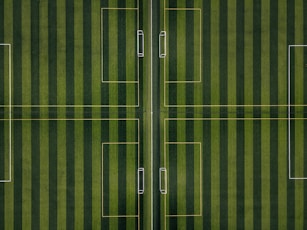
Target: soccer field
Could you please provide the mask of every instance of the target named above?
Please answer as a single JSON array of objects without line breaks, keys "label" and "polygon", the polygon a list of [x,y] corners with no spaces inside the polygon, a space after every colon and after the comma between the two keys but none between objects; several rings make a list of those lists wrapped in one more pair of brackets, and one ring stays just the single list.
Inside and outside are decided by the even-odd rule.
[{"label": "soccer field", "polygon": [[179,230],[189,229],[304,229],[307,224],[307,121],[306,117],[307,94],[304,89],[307,85],[307,4],[302,0],[100,0],[2,0],[0,4],[0,229],[144,229]]}]

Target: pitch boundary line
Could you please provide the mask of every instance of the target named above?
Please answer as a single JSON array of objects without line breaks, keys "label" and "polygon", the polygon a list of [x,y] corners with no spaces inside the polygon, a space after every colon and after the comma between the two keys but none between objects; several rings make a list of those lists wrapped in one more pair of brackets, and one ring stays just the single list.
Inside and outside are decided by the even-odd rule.
[{"label": "pitch boundary line", "polygon": [[140,88],[139,83],[140,85],[140,79],[139,74],[140,76],[139,67],[139,57],[136,57],[137,61],[137,80],[135,81],[105,81],[103,78],[103,10],[135,10],[137,15],[137,31],[139,28],[139,1],[137,0],[137,8],[117,8],[113,7],[109,8],[101,8],[100,16],[101,18],[101,27],[100,25],[101,31],[101,84],[137,84],[137,96],[138,100],[136,105],[105,105],[100,107],[108,107],[106,108],[113,107],[117,108],[121,107],[128,108],[135,107],[139,107],[140,97]]}]

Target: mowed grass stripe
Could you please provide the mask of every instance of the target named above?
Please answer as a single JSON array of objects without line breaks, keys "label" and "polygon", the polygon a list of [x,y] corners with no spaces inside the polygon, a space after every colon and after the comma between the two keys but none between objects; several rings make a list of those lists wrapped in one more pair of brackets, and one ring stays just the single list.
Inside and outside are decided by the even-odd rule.
[{"label": "mowed grass stripe", "polygon": [[40,227],[43,228],[47,229],[49,225],[49,215],[48,217],[49,209],[49,204],[48,200],[49,194],[49,161],[49,127],[48,122],[40,122],[39,124],[40,128],[39,129],[41,134],[45,134],[39,136],[40,148],[40,199],[39,203],[40,207]]},{"label": "mowed grass stripe", "polygon": [[[195,76],[194,65],[195,58],[194,45],[194,15],[198,13],[191,11],[186,11],[185,14],[186,14],[185,23],[185,35],[186,39],[185,40],[185,67],[186,65],[185,72],[185,80],[188,81],[198,80],[198,76]],[[185,91],[186,99],[185,97],[186,104],[192,104],[197,103],[194,99],[194,95],[193,91],[194,87],[194,84],[186,84],[186,88]]]},{"label": "mowed grass stripe", "polygon": [[67,178],[66,169],[66,147],[69,143],[66,142],[66,135],[70,135],[68,134],[70,133],[66,134],[66,126],[67,122],[65,121],[59,121],[55,133],[57,140],[57,191],[57,225],[57,229],[61,228],[62,226],[66,226],[66,190],[67,192],[66,183]]},{"label": "mowed grass stripe", "polygon": [[[262,121],[260,125],[261,129],[260,133],[261,151],[261,191],[261,228],[264,229],[270,226],[270,161],[270,121]],[[261,61],[261,104],[270,104],[270,64],[270,58],[273,54],[270,53],[270,2],[266,1],[261,1]],[[261,112],[261,117],[267,117],[266,113],[271,112],[263,108]]]},{"label": "mowed grass stripe", "polygon": [[[211,121],[203,121],[203,128],[202,132],[204,147],[202,151],[203,156],[202,160],[203,170],[203,177],[202,181],[203,189],[203,216],[202,218],[203,226],[207,226],[209,230],[212,227],[211,222],[212,217],[211,216],[211,157]],[[211,104],[211,41],[211,33],[210,35],[211,27],[211,10],[207,10],[207,13],[202,15],[202,28],[203,47],[202,52],[203,56],[202,63],[203,68],[202,77],[203,82],[202,87],[203,94],[202,99],[203,104]],[[201,5],[205,8],[211,9],[211,0],[203,0]],[[210,108],[203,108],[203,112],[205,117],[210,116]]]},{"label": "mowed grass stripe", "polygon": [[22,225],[22,122],[18,121],[14,122],[14,137],[13,135],[14,141],[14,179],[14,208],[13,206],[14,212],[13,223],[11,227],[14,227],[14,229],[20,229]]},{"label": "mowed grass stripe", "polygon": [[58,205],[57,201],[58,197],[58,182],[57,172],[58,150],[58,145],[57,128],[58,126],[57,121],[49,121],[49,175],[49,229],[56,229],[57,227],[57,211]]},{"label": "mowed grass stripe", "polygon": [[237,127],[237,121],[228,121],[227,124],[227,134],[228,142],[227,140],[228,147],[227,145],[228,153],[227,159],[228,161],[228,206],[227,204],[228,210],[227,209],[228,214],[228,228],[231,229],[236,229],[237,227],[237,179],[237,158],[236,160],[237,154],[237,138],[238,134]]},{"label": "mowed grass stripe", "polygon": [[[40,141],[39,143],[40,129],[39,122],[33,121],[31,124],[31,155],[32,153],[31,160],[31,189],[32,187],[31,196],[31,209],[31,229],[40,229],[40,179],[40,169],[39,165],[40,161]],[[39,4],[35,1],[31,1],[31,58],[31,104],[39,104],[39,22],[40,24],[39,15]],[[39,117],[39,109],[32,109],[32,116]]]},{"label": "mowed grass stripe", "polygon": [[84,177],[83,181],[84,191],[84,205],[83,209],[84,221],[84,229],[92,229],[92,180],[93,176],[92,171],[92,137],[93,139],[92,132],[92,125],[93,127],[92,121],[84,121]]},{"label": "mowed grass stripe", "polygon": [[[278,228],[280,229],[285,226],[287,226],[287,195],[288,171],[287,148],[288,141],[287,138],[287,123],[278,120],[277,137],[278,135],[278,156],[282,155],[283,157],[278,157],[277,163],[278,171],[278,178],[277,182],[278,186]],[[287,98],[284,98],[283,93],[287,88],[287,82],[284,81],[282,77],[287,70],[287,66],[284,65],[287,59],[287,0],[278,1],[278,103],[286,103]],[[279,114],[279,118],[284,115]],[[273,11],[277,11],[274,8]]]},{"label": "mowed grass stripe", "polygon": [[254,185],[253,156],[254,151],[253,150],[254,141],[253,138],[253,123],[249,121],[244,121],[244,126],[243,124],[244,131],[243,136],[244,134],[244,149],[243,147],[244,154],[244,158],[243,156],[244,162],[244,213],[241,213],[241,218],[245,217],[244,218],[244,227],[245,229],[249,228],[253,228],[254,218],[254,209],[253,211],[254,203],[254,198],[253,200],[254,194],[254,188],[253,190]]},{"label": "mowed grass stripe", "polygon": [[[304,158],[304,121],[296,121],[294,125],[295,127],[295,131],[294,142],[291,143],[295,145],[295,152],[291,152],[295,154],[295,173],[294,175],[299,177],[304,176],[304,164],[303,166]],[[303,103],[304,95],[304,79],[303,81],[304,73],[304,48],[302,47],[295,48],[295,65],[294,86],[295,98],[295,103]],[[304,221],[302,217],[304,214],[304,202],[301,201],[304,200],[304,181],[297,181],[294,186],[294,205],[294,223],[295,229],[300,229],[304,228]],[[294,10],[294,38],[295,44],[302,44],[304,40],[303,13],[303,1],[299,0],[295,1]],[[297,108],[294,115],[297,119],[297,117],[303,117],[302,108]]]},{"label": "mowed grass stripe", "polygon": [[[228,152],[227,156],[227,174],[228,180],[227,187],[228,193],[227,206],[228,228],[233,229],[237,228],[237,174],[237,150],[236,152],[237,144],[237,135],[236,129],[237,125],[236,121],[228,121],[227,124],[227,148]],[[228,35],[227,44],[227,73],[228,77],[227,92],[228,93],[227,100],[227,104],[237,104],[237,97],[238,99],[237,90],[237,37],[243,35],[237,35],[237,13],[238,15],[237,6],[237,0],[230,0],[227,6],[227,31]],[[237,118],[238,111],[234,110],[235,113]]]},{"label": "mowed grass stripe", "polygon": [[[22,225],[22,162],[22,135],[21,122],[14,122],[13,136],[14,140],[14,162],[13,160],[14,168],[14,204],[13,211],[14,209],[13,225],[14,229],[21,229]],[[13,103],[16,104],[21,104],[22,100],[22,90],[20,90],[21,86],[22,73],[21,52],[22,52],[21,45],[21,0],[14,0],[13,3],[13,32],[14,30],[13,38],[14,50],[13,55],[14,75],[13,90],[14,94]],[[20,118],[21,116],[21,109],[14,109],[14,112],[20,112]]]},{"label": "mowed grass stripe", "polygon": [[[203,153],[203,148],[207,148],[207,144],[205,147],[204,144],[203,139],[204,139],[202,131],[203,131],[204,122],[203,121],[201,122],[193,122],[193,129],[194,133],[193,136],[198,137],[198,141],[200,141],[202,145],[194,145],[194,159],[193,157],[194,164],[193,168],[194,174],[194,201],[193,208],[195,213],[199,212],[203,217],[204,213],[204,207],[207,208],[207,203],[206,206],[203,202],[203,196],[202,198],[204,187],[203,182],[202,180],[203,176],[202,174],[204,170],[203,167],[203,162],[201,162],[205,157]],[[194,219],[194,224],[195,228],[203,229],[202,217],[197,217],[192,219]]]},{"label": "mowed grass stripe", "polygon": [[85,177],[84,171],[86,166],[84,160],[85,154],[87,154],[88,152],[85,153],[85,146],[86,148],[85,139],[85,121],[74,122],[75,128],[74,136],[75,140],[75,157],[74,161],[75,165],[74,172],[75,188],[74,193],[75,191],[74,197],[75,195],[74,206],[74,226],[84,226],[84,175]]},{"label": "mowed grass stripe", "polygon": [[[293,180],[288,180],[287,183],[287,229],[294,229],[295,227],[295,223],[294,219],[295,211],[294,204],[295,199],[294,186],[295,185]],[[294,44],[295,44],[294,35],[294,25],[295,5],[293,1],[287,1],[287,45]],[[294,134],[294,122],[291,122],[291,136],[290,143],[293,143]],[[294,145],[292,144],[291,147],[291,153],[293,153],[294,149]],[[294,168],[293,163],[291,166],[291,170],[295,169]],[[292,92],[294,91],[291,91],[291,97],[293,101]],[[291,175],[293,176],[294,171],[291,171]],[[293,56],[292,58],[291,56],[291,60],[295,61]],[[293,86],[293,83],[291,78],[291,86]],[[291,76],[293,76],[293,72],[292,71]]]},{"label": "mowed grass stripe", "polygon": [[212,121],[211,132],[211,186],[211,211],[211,215],[212,229],[218,229],[222,226],[220,226],[222,220],[219,218],[221,218],[220,205],[222,201],[220,200],[221,196],[220,188],[220,178],[221,174],[220,167],[221,156],[220,141],[220,134],[221,125],[220,121],[214,121],[213,123]]},{"label": "mowed grass stripe", "polygon": [[[278,121],[271,121],[270,124],[270,167],[270,182],[269,180],[270,186],[270,229],[278,228],[278,163],[277,165],[278,159]],[[270,104],[278,104],[278,41],[278,7],[279,1],[270,1],[270,45],[270,76]],[[278,117],[278,108],[271,108],[270,115],[272,117]]]},{"label": "mowed grass stripe", "polygon": [[66,50],[66,59],[65,63],[66,67],[66,85],[69,86],[66,90],[66,104],[71,105],[69,104],[74,104],[75,100],[74,95],[75,97],[75,91],[74,70],[74,61],[75,48],[74,50],[75,45],[74,28],[75,30],[74,21],[75,17],[74,16],[74,1],[70,0],[66,0],[66,6],[65,4],[66,14],[65,12],[66,17],[65,24],[66,22],[65,30],[66,28],[65,40],[66,40],[65,44]]},{"label": "mowed grass stripe", "polygon": [[66,229],[74,229],[75,219],[75,211],[74,213],[75,207],[75,153],[76,149],[74,143],[76,143],[75,135],[75,123],[73,122],[67,122],[66,125],[66,138]]},{"label": "mowed grass stripe", "polygon": [[[40,136],[40,165],[39,163],[40,171],[40,203],[39,201],[40,209],[40,228],[47,229],[49,225],[49,122],[40,122],[40,131],[45,134]],[[41,2],[39,5],[39,15],[45,15],[45,17],[40,17],[39,26],[39,37],[40,41],[39,50],[39,70],[40,74],[39,79],[39,104],[48,104],[48,75],[49,69],[48,62],[49,64],[48,55],[49,57],[48,48],[49,41],[48,36],[48,2]],[[47,115],[48,109],[40,109],[40,115]]]},{"label": "mowed grass stripe", "polygon": [[[220,1],[219,11],[220,9],[219,30],[220,37],[219,44],[219,51],[220,63],[219,67],[220,87],[220,104],[227,104],[228,102],[228,53],[228,5],[226,1]],[[228,126],[227,122],[220,122],[220,137],[219,141],[220,149],[220,180],[219,178],[220,184],[220,229],[228,229],[228,153]],[[221,108],[220,113],[221,117],[227,116],[228,108]]]},{"label": "mowed grass stripe", "polygon": [[[92,43],[92,27],[91,14],[92,2],[90,1],[83,0],[83,74],[84,72],[83,79],[83,104],[90,105],[92,104],[92,46],[91,41]],[[99,80],[98,79],[95,81],[97,85],[101,84]]]},{"label": "mowed grass stripe", "polygon": [[40,229],[40,166],[40,125],[39,121],[32,121],[31,124],[31,155],[32,153],[31,160],[31,189],[32,187],[31,196],[31,202],[32,200],[31,206],[32,210],[31,211],[31,229]]},{"label": "mowed grass stripe", "polygon": [[261,217],[262,221],[261,224],[262,224],[261,228],[264,229],[269,227],[271,219],[270,214],[270,202],[271,204],[270,195],[270,191],[271,187],[270,183],[271,179],[270,174],[270,164],[274,162],[270,162],[270,154],[272,154],[270,151],[270,141],[272,136],[270,134],[270,121],[261,121],[261,176]]}]

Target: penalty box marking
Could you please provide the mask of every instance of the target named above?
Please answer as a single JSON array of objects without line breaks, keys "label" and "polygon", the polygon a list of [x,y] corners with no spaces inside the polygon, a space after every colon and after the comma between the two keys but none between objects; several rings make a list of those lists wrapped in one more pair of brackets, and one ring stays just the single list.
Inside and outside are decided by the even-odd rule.
[{"label": "penalty box marking", "polygon": [[11,63],[12,51],[11,44],[9,43],[0,43],[0,46],[7,46],[8,48],[8,61],[9,83],[9,105],[3,105],[3,107],[8,107],[9,109],[9,120],[8,118],[9,124],[9,167],[8,165],[9,171],[9,178],[7,179],[1,179],[0,182],[1,183],[11,182],[12,180],[12,61]]},{"label": "penalty box marking", "polygon": [[[199,165],[200,169],[199,176],[200,176],[199,181],[199,186],[200,186],[199,190],[200,209],[200,213],[198,214],[166,214],[167,212],[166,205],[167,201],[167,197],[165,200],[165,216],[168,217],[184,217],[193,216],[197,217],[198,216],[202,216],[202,170],[203,172],[202,165],[202,143],[200,142],[164,142],[164,162],[165,166],[163,167],[166,167],[166,161],[167,163],[166,156],[166,146],[169,145],[198,145],[199,147],[199,158],[200,160]],[[170,181],[169,178],[168,181]],[[165,133],[164,135],[166,135]],[[165,128],[164,129],[165,131]]]},{"label": "penalty box marking", "polygon": [[[166,21],[165,17],[166,11],[199,11],[199,21],[199,39],[200,37],[199,44],[199,49],[200,53],[199,62],[199,72],[200,72],[199,76],[199,80],[185,81],[172,81],[166,80],[166,63],[165,59],[167,58],[164,58],[164,62],[163,67],[164,65],[164,72],[163,70],[164,78],[163,76],[164,82],[164,89],[165,87],[166,89],[165,84],[170,84],[191,83],[201,83],[202,81],[202,64],[201,66],[202,60],[202,47],[201,43],[202,39],[202,9],[200,8],[164,8],[164,31],[166,31]],[[170,55],[165,55],[168,56]]]}]

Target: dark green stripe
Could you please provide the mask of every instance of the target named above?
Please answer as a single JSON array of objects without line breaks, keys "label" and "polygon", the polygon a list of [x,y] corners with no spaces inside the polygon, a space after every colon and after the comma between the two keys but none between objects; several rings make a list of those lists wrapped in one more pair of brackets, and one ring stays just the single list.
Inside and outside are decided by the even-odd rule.
[{"label": "dark green stripe", "polygon": [[[22,130],[20,121],[16,121],[14,124],[13,134],[14,142],[14,178],[12,178],[14,182],[14,229],[22,229],[22,166]],[[14,49],[13,56],[14,76],[13,87],[14,95],[13,99],[15,104],[22,104],[22,93],[21,80],[22,76],[21,63],[21,9],[21,0],[13,0],[13,38]],[[22,117],[21,109],[15,109],[14,111],[18,117]]]},{"label": "dark green stripe", "polygon": [[[203,85],[202,83],[203,90],[202,88],[203,94],[203,104],[207,105],[211,104],[211,34],[210,36],[211,30],[211,1],[209,0],[203,0],[203,1],[202,5],[208,9],[205,14],[202,15],[202,23],[203,27],[201,28],[203,32],[202,36],[203,40],[203,47],[202,51],[203,59],[202,64],[203,68],[202,75]],[[210,116],[210,108],[204,108],[204,114]],[[207,218],[203,218],[206,219],[210,220],[212,218]]]},{"label": "dark green stripe", "polygon": [[39,104],[39,2],[36,0],[31,0],[31,103],[34,104]]},{"label": "dark green stripe", "polygon": [[[126,164],[127,146],[125,145],[118,145],[118,155],[119,153],[118,162],[118,169],[120,169],[118,172],[118,189],[119,187],[118,196],[118,210],[119,214],[125,214],[126,212],[126,186],[127,188],[126,173],[127,168]],[[122,121],[118,123],[118,141],[121,142],[126,142],[127,140],[127,123]],[[118,221],[118,225],[119,229],[124,226],[126,226],[126,218],[119,218]]]},{"label": "dark green stripe", "polygon": [[[304,29],[304,44],[307,44],[307,19],[307,5],[304,1],[303,8],[304,25],[303,23]],[[307,153],[307,123],[305,120],[304,123],[304,153]],[[307,199],[304,199],[304,221],[303,225],[306,226],[307,226]],[[307,71],[305,67],[304,70],[304,87],[305,90],[306,89],[307,85]],[[307,166],[306,168],[307,162],[307,157],[304,157],[304,176],[307,175]],[[307,182],[305,179],[304,182],[304,197],[307,197]],[[307,50],[305,46],[304,51],[304,64],[306,63],[307,59]],[[304,90],[304,99],[304,104],[307,104],[307,92]],[[303,117],[306,117],[307,113],[307,109],[305,106],[304,109],[304,113]]]},{"label": "dark green stripe", "polygon": [[49,100],[49,104],[56,105],[57,103],[57,26],[56,1],[50,0],[49,0],[48,5],[48,38],[49,36],[48,45],[48,52],[49,56],[48,63],[49,66],[48,71],[49,78],[48,80]]},{"label": "dark green stripe", "polygon": [[[118,194],[118,211],[119,215],[125,215],[127,206],[126,204],[127,200],[126,197],[127,183],[126,178],[127,164],[126,166],[127,158],[127,146],[125,145],[118,145],[118,155],[119,153],[118,162],[118,189],[119,189]],[[118,228],[124,228],[125,225],[126,227],[126,218],[119,218],[118,221]],[[126,125],[122,127],[119,127],[118,133],[126,133]]]},{"label": "dark green stripe", "polygon": [[14,177],[13,179],[14,183],[14,228],[15,230],[22,229],[22,122],[20,121],[15,121],[14,124],[13,136],[14,140],[14,175],[13,173]]},{"label": "dark green stripe", "polygon": [[[253,180],[253,199],[254,207],[253,216],[254,230],[261,229],[261,166],[261,121],[254,121],[253,124]],[[261,104],[261,0],[254,0],[253,3],[253,104],[257,105]],[[262,109],[255,107],[253,113],[255,117],[259,117]]]},{"label": "dark green stripe", "polygon": [[[294,181],[294,180],[287,180],[287,228],[288,230],[295,229],[295,208],[294,203],[295,205]],[[287,3],[287,45],[295,44],[294,43],[294,1],[288,0]],[[294,125],[295,124],[292,120],[291,125],[291,139],[289,140],[291,144],[291,153],[294,153],[295,149],[294,148],[294,138],[295,134]],[[294,173],[294,164],[292,164],[291,167],[291,176],[295,176]],[[291,76],[295,76],[293,75],[294,71],[294,68],[291,68],[292,72],[291,71]],[[294,56],[292,54],[291,58],[293,64],[294,62]],[[292,101],[294,98],[294,93],[293,95],[291,94]],[[293,78],[290,79],[292,80],[291,84],[293,87]],[[294,163],[293,157],[290,163]],[[295,91],[291,87],[291,92]]]},{"label": "dark green stripe", "polygon": [[[169,145],[168,156],[169,154],[169,161],[168,159],[169,167],[168,165],[169,176],[168,176],[170,181],[169,186],[168,196],[169,198],[169,214],[176,214],[177,212],[177,161],[177,146],[175,145]],[[169,229],[177,229],[177,218],[168,218],[169,222]],[[173,126],[172,128],[170,124],[170,131],[171,129],[176,135],[176,122],[174,122],[174,128]],[[171,133],[168,134],[171,135]]]},{"label": "dark green stripe", "polygon": [[57,146],[57,125],[58,127],[57,121],[49,121],[49,229],[57,229],[57,206],[58,208],[57,201],[57,157],[58,153]]},{"label": "dark green stripe", "polygon": [[[278,121],[271,121],[270,124],[270,163],[270,221],[270,229],[278,229],[278,163]],[[270,104],[278,105],[278,28],[278,1],[271,1],[270,4],[270,67]],[[278,108],[271,108],[271,117],[278,117]]]},{"label": "dark green stripe", "polygon": [[92,227],[92,121],[84,121],[84,174],[84,229],[91,229]]},{"label": "dark green stripe", "polygon": [[253,175],[253,189],[254,197],[253,201],[254,205],[254,229],[261,229],[261,176],[261,122],[258,120],[253,122]]},{"label": "dark green stripe", "polygon": [[[221,122],[220,125],[220,229],[228,229],[228,143],[228,139],[227,135],[228,131],[227,122]],[[220,52],[219,50],[220,58],[220,71],[219,69],[220,77],[220,104],[228,104],[228,86],[227,88],[228,80],[228,64],[228,34],[228,10],[227,1],[220,0],[220,35]],[[222,117],[227,116],[227,108],[225,107],[220,109],[220,116]]]},{"label": "dark green stripe", "polygon": [[[186,74],[185,72],[186,77],[185,81],[191,81],[198,80],[198,76],[194,76],[194,24],[194,16],[195,12],[193,11],[186,11],[186,20],[185,24],[186,32],[186,60],[185,58],[186,64]],[[194,104],[194,84],[186,84],[185,92],[186,94],[186,103],[184,104]],[[193,7],[193,2],[191,1],[186,1],[186,7]]]},{"label": "dark green stripe", "polygon": [[[103,215],[106,216],[110,214],[109,211],[109,192],[108,192],[110,187],[109,174],[110,163],[109,156],[110,152],[109,145],[104,145],[103,153],[103,198],[102,196],[103,202]],[[104,218],[103,220],[107,220],[109,219]],[[108,227],[106,226],[104,225],[104,227]]]},{"label": "dark green stripe", "polygon": [[[244,104],[244,1],[237,1],[237,9],[236,14],[237,12],[236,24],[237,36],[236,41],[237,39],[236,46],[236,60],[237,82],[236,86],[237,86],[236,92],[237,94],[237,98],[236,100],[238,105],[240,105]],[[243,113],[242,109],[238,110],[238,113]],[[242,222],[243,220],[239,221]]]},{"label": "dark green stripe", "polygon": [[[119,10],[118,13],[118,81],[124,81],[126,80],[128,76],[126,76],[126,38],[127,40],[126,33],[126,25],[127,27],[126,20],[126,11],[124,10]],[[126,93],[126,84],[118,84],[118,104],[121,105],[125,105],[127,96]],[[120,2],[119,1],[118,5],[123,5],[122,7],[125,7],[124,4],[120,4]],[[120,1],[123,2],[125,1]]]},{"label": "dark green stripe", "polygon": [[245,154],[244,150],[245,142],[245,134],[243,130],[245,130],[244,123],[243,121],[238,121],[237,124],[237,144],[236,142],[237,150],[237,160],[236,158],[237,166],[237,228],[240,229],[244,229],[245,209],[245,194],[244,196],[245,188],[245,182],[244,184],[245,178],[245,174],[244,176],[245,168]]},{"label": "dark green stripe", "polygon": [[34,229],[40,229],[40,122],[38,121],[31,121],[31,155],[32,153],[31,162],[31,175],[32,173],[31,180],[31,184],[32,182],[31,188],[32,192],[31,197],[32,201],[31,206],[32,209],[31,214],[31,224],[32,224],[31,228]]},{"label": "dark green stripe", "polygon": [[[84,92],[84,105],[88,105],[92,104],[92,45],[91,47],[92,41],[92,37],[91,14],[91,5],[92,7],[91,1],[85,0],[83,0],[83,64],[84,78],[83,82]],[[97,84],[101,84],[98,80]]]},{"label": "dark green stripe", "polygon": [[[303,132],[304,138],[304,153],[307,153],[307,122],[305,119],[304,124],[304,134]],[[307,226],[307,199],[304,199],[304,221],[303,225],[306,226]],[[307,157],[304,157],[304,178],[306,174],[307,176],[307,166],[306,168],[307,162]],[[304,197],[307,197],[307,182],[305,179],[304,182]]]},{"label": "dark green stripe", "polygon": [[[237,98],[236,100],[238,105],[244,104],[244,42],[244,15],[244,1],[237,1],[237,9],[236,28],[237,32],[236,51],[236,60],[237,82],[236,86]],[[245,215],[244,200],[244,186],[245,188],[244,180],[245,176],[244,173],[245,169],[244,158],[244,132],[237,132],[237,144],[236,142],[237,150],[237,156],[236,160],[237,168],[236,167],[237,174],[236,178],[237,184],[237,198],[237,208],[236,212],[237,220],[237,229],[245,229],[244,220]],[[244,130],[244,122],[237,122],[237,131]],[[237,110],[237,117],[244,117],[244,109],[242,108]]]},{"label": "dark green stripe", "polygon": [[[103,72],[100,74],[102,75],[104,80],[108,80],[109,78],[109,59],[107,55],[109,52],[109,45],[108,47],[109,42],[109,38],[108,34],[109,28],[109,17],[108,10],[104,10],[103,13],[103,22],[102,26],[103,38],[102,36],[103,44],[103,53],[100,54],[103,55],[103,63],[100,64],[103,66]],[[109,104],[109,84],[103,83],[101,85],[101,103],[104,105]],[[102,108],[102,112],[108,113],[109,109],[107,108]],[[106,3],[108,2],[106,1],[105,1]]]},{"label": "dark green stripe", "polygon": [[69,135],[66,135],[66,185],[67,189],[66,194],[66,228],[69,229],[74,229],[75,227],[75,173],[75,126],[74,122],[67,122],[66,125],[66,133]]},{"label": "dark green stripe", "polygon": [[[194,162],[194,155],[198,153],[196,152],[195,154],[195,149],[193,144],[190,144],[186,145],[186,198],[186,213],[189,214],[195,214],[194,205],[194,199],[195,201],[194,192],[194,164],[196,164],[199,162]],[[187,142],[193,142],[194,140],[194,121],[186,121],[186,134],[185,134]],[[186,222],[186,229],[194,229],[194,217],[187,217]]]},{"label": "dark green stripe", "polygon": [[75,42],[74,31],[74,1],[72,0],[66,0],[66,85],[68,86],[66,89],[66,102],[69,106],[70,105],[74,104],[74,95],[75,97],[74,90],[74,46]]}]

